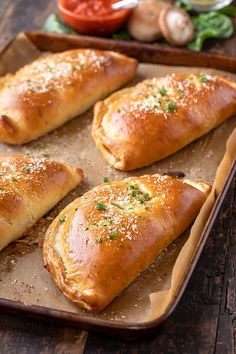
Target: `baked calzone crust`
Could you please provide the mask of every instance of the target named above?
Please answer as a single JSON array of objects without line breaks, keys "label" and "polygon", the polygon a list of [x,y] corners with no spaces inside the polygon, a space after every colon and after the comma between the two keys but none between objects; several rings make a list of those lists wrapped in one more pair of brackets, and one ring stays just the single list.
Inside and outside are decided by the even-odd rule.
[{"label": "baked calzone crust", "polygon": [[83,177],[82,170],[73,168],[65,164],[38,158],[31,158],[19,156],[11,157],[0,157],[0,251],[11,242],[21,237],[41,217],[46,213],[63,198],[66,194],[80,183]]},{"label": "baked calzone crust", "polygon": [[65,295],[77,305],[91,311],[100,311],[105,307],[147,267],[151,264],[162,251],[187,228],[197,215],[208,194],[209,187],[204,184],[178,180],[171,177],[157,175],[147,176],[130,178],[122,181],[104,184],[96,187],[68,205],[51,224],[46,234],[43,250],[45,265],[53,277],[57,285]]},{"label": "baked calzone crust", "polygon": [[119,170],[132,170],[165,158],[208,132],[236,113],[236,84],[221,77],[199,74],[189,74],[179,73],[160,78],[148,79],[131,88],[124,89],[115,93],[105,100],[96,104],[94,111],[93,134],[96,143],[109,163]]},{"label": "baked calzone crust", "polygon": [[76,49],[69,51],[50,55],[42,57],[28,65],[23,67],[14,74],[9,74],[1,78],[0,87],[0,141],[12,144],[20,144],[33,140],[62,125],[76,116],[83,113],[91,107],[94,103],[103,98],[126,83],[134,77],[137,65],[136,60],[115,52],[90,49]]}]

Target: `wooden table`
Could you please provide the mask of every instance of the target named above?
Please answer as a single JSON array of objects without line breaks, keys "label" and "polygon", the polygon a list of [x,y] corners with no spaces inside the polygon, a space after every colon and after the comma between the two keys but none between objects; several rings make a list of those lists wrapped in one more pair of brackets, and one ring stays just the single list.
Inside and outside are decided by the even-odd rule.
[{"label": "wooden table", "polygon": [[[44,323],[10,315],[0,314],[0,354],[27,353],[67,353],[71,354],[76,353],[128,353],[191,353],[195,354],[202,353],[230,354],[236,351],[236,239],[235,179],[234,179],[221,210],[218,219],[210,235],[199,262],[185,293],[180,303],[172,315],[157,332],[154,338],[147,340],[140,338],[140,342],[130,342],[118,339],[112,339],[108,337],[79,331],[74,329]],[[0,47],[4,46],[11,37],[20,31],[38,29],[42,24],[44,20],[56,7],[55,1],[45,0],[1,0],[0,13]],[[236,37],[217,43],[212,42],[208,49],[227,54],[236,55]]]}]

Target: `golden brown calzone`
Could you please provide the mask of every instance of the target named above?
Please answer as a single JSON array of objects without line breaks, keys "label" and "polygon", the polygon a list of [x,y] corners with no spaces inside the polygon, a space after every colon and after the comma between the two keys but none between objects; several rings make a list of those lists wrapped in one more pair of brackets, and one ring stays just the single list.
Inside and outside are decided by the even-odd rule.
[{"label": "golden brown calzone", "polygon": [[9,74],[1,78],[0,87],[0,141],[12,144],[21,144],[33,140],[62,125],[76,116],[83,113],[91,107],[94,103],[103,98],[126,83],[134,77],[137,65],[136,60],[115,52],[90,49],[76,49],[69,51],[50,55],[42,57],[28,65],[23,67],[14,74]]},{"label": "golden brown calzone", "polygon": [[93,135],[96,143],[109,163],[119,170],[132,170],[152,163],[168,156],[205,134],[228,118],[236,113],[236,84],[221,77],[199,74],[187,74],[179,73],[160,78],[148,79],[131,88],[124,89],[115,93],[105,100],[96,104],[94,112]]},{"label": "golden brown calzone", "polygon": [[175,239],[187,228],[197,215],[206,198],[209,189],[207,185],[199,183],[195,184],[188,181],[181,181],[171,177],[156,175],[151,176],[129,178],[122,181],[104,184],[97,187],[88,192],[68,205],[51,224],[46,234],[43,249],[45,265],[55,280],[56,284],[67,297],[80,307],[93,311],[100,311],[106,306],[126,287]]},{"label": "golden brown calzone", "polygon": [[65,164],[38,158],[31,158],[20,156],[14,156],[12,157],[0,157],[0,250],[6,246],[11,242],[19,238],[41,217],[46,213],[66,195],[71,190],[77,186],[81,181],[83,177],[82,170],[73,168]]}]

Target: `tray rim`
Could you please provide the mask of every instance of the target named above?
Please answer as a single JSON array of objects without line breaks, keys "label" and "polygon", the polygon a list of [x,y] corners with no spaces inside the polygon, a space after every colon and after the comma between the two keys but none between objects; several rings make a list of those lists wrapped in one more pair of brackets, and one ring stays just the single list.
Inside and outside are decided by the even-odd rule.
[{"label": "tray rim", "polygon": [[90,47],[101,49],[116,50],[128,55],[136,57],[139,61],[150,63],[157,63],[167,65],[205,67],[212,67],[216,69],[227,71],[234,73],[236,73],[236,57],[231,55],[227,55],[215,52],[207,52],[203,51],[197,52],[186,48],[178,47],[173,47],[168,45],[156,43],[152,44],[135,41],[126,41],[81,35],[61,34],[38,31],[29,31],[23,33],[35,44],[34,40],[39,41],[42,37],[44,41],[48,39],[56,41],[64,38],[66,41],[78,46],[78,42],[82,43],[83,48],[86,44]]},{"label": "tray rim", "polygon": [[[22,302],[3,298],[0,298],[0,309],[6,312],[14,314],[22,313],[31,317],[35,317],[39,320],[50,320],[54,322],[65,324],[81,329],[90,330],[94,330],[98,332],[106,332],[108,331],[113,334],[128,339],[135,340],[140,339],[140,335],[142,334],[146,336],[150,334],[160,326],[173,312],[181,299],[190,279],[204,248],[206,242],[217,217],[224,199],[236,173],[236,158],[231,166],[230,170],[221,191],[215,201],[214,205],[203,230],[202,236],[185,277],[181,285],[178,289],[175,296],[164,314],[159,318],[145,322],[141,322],[137,324],[130,322],[115,321],[111,320],[86,316],[86,313],[80,314],[38,305],[29,305]],[[9,48],[12,42],[16,39],[17,35],[16,34],[0,51],[0,56]],[[30,39],[27,34],[34,33],[42,35],[42,32],[20,32],[24,34]],[[69,35],[57,36],[59,38],[65,39]],[[81,39],[75,38],[79,41]]]}]

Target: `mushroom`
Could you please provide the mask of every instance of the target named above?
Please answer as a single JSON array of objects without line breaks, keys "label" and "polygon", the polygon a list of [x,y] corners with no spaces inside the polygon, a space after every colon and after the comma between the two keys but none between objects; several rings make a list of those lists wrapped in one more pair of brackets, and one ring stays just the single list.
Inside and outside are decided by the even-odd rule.
[{"label": "mushroom", "polygon": [[190,16],[185,11],[169,5],[161,10],[159,18],[159,22],[160,28],[165,39],[171,44],[180,46],[185,44],[191,41],[194,35],[194,28]]},{"label": "mushroom", "polygon": [[141,1],[138,5],[133,11],[128,22],[128,29],[130,34],[136,39],[140,41],[147,42],[152,42],[162,37],[162,35],[159,24],[159,15],[162,8],[166,6],[163,2],[154,0],[148,0],[146,1]]}]

